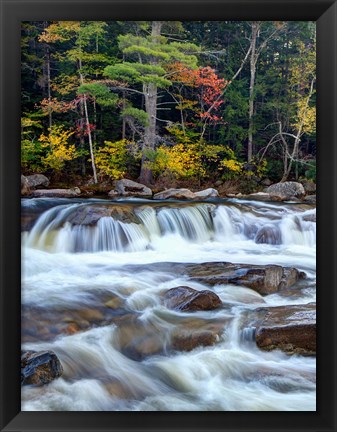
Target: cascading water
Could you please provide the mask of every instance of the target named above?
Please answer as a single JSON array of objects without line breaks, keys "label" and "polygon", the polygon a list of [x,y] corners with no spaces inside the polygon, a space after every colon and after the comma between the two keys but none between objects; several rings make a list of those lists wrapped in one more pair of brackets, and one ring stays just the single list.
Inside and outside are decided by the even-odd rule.
[{"label": "cascading water", "polygon": [[275,244],[273,233],[280,231],[279,244],[315,246],[315,223],[303,220],[303,212],[289,213],[282,217],[278,213],[276,207],[273,220],[260,214],[255,215],[245,212],[234,206],[202,204],[179,208],[172,207],[156,208],[149,206],[133,210],[138,222],[122,222],[111,217],[101,217],[95,225],[73,225],[68,222],[69,216],[83,204],[72,205],[61,205],[50,209],[41,215],[30,232],[25,238],[25,246],[56,252],[95,252],[104,251],[125,252],[145,250],[151,245],[151,240],[157,237],[164,237],[168,235],[174,235],[195,243],[202,243],[210,240],[221,241],[250,240],[258,240],[260,230],[265,229],[265,236],[257,243]]},{"label": "cascading water", "polygon": [[[287,205],[229,200],[210,203],[111,202],[101,200],[32,200],[23,200],[22,215],[34,214],[34,218],[22,233],[22,256],[23,348],[40,351],[50,349],[58,355],[64,368],[64,376],[43,387],[22,387],[22,410],[173,410],[181,411],[236,410],[240,411],[283,410],[304,411],[315,410],[315,358],[300,355],[290,356],[278,350],[270,352],[260,350],[255,343],[255,328],[249,318],[258,307],[303,304],[315,302],[315,210],[305,205]],[[190,312],[169,309],[163,302],[163,293],[174,287],[185,286],[201,291],[210,288],[201,281],[190,277],[184,269],[176,271],[172,263],[205,263],[225,262],[261,265],[273,264],[294,267],[307,274],[307,279],[292,290],[263,296],[248,287],[217,283],[212,289],[220,298],[223,305],[220,309]],[[192,334],[202,338],[214,335],[211,346],[198,346],[181,351],[181,342],[191,344]]]}]

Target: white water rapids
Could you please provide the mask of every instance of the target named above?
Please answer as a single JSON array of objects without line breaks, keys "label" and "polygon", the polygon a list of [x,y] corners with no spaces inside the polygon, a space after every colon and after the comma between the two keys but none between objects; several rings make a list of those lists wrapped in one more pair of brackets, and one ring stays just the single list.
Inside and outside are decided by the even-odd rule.
[{"label": "white water rapids", "polygon": [[[42,387],[24,386],[22,390],[22,410],[73,411],[155,411],[159,410],[182,411],[311,411],[316,409],[316,381],[315,358],[297,355],[289,356],[279,351],[265,352],[256,347],[252,331],[246,317],[258,307],[309,303],[315,301],[316,234],[315,209],[305,204],[279,204],[229,200],[210,203],[161,203],[150,201],[57,200],[57,199],[22,199],[23,232],[22,237],[22,301],[25,318],[23,322],[23,349],[52,350],[57,354],[64,368],[62,377]],[[200,263],[225,262],[252,264],[274,264],[293,267],[305,272],[307,277],[296,289],[263,297],[252,289],[224,284],[211,288],[172,271],[168,263]],[[185,285],[198,290],[213,289],[223,302],[223,307],[212,311],[184,312],[168,309],[162,303],[162,292],[171,288]],[[183,352],[168,346],[173,334],[186,328],[193,329],[222,328],[215,345],[196,348],[189,352]],[[102,207],[119,209],[115,215],[100,217],[97,223],[75,223],[76,214],[89,206],[100,212]],[[164,348],[156,351],[156,344]]]}]

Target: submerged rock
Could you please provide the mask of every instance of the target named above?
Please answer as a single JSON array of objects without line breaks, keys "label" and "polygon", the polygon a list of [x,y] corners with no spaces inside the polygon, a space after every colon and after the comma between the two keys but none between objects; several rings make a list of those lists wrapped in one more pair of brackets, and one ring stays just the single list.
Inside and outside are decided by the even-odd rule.
[{"label": "submerged rock", "polygon": [[42,351],[38,352],[32,351],[23,351],[21,355],[21,385],[27,385],[31,384],[40,386],[48,383],[61,376],[63,372],[63,368],[59,359],[53,351]]},{"label": "submerged rock", "polygon": [[256,343],[259,348],[267,351],[279,349],[289,354],[316,355],[316,304],[311,303],[306,305],[297,305],[260,308],[256,311],[260,317],[256,327]]},{"label": "submerged rock", "polygon": [[172,335],[172,349],[179,351],[191,351],[196,348],[200,346],[212,346],[219,341],[219,334],[215,332],[209,331],[197,331],[193,332],[183,331],[180,333]]},{"label": "submerged rock", "polygon": [[81,192],[79,188],[75,187],[76,188],[66,189],[38,189],[32,192],[32,196],[35,197],[45,197],[60,198],[58,197],[65,198],[71,198],[76,197],[81,194]]},{"label": "submerged rock", "polygon": [[49,179],[45,176],[41,174],[35,174],[27,176],[27,180],[30,188],[43,187],[48,187],[49,185]]},{"label": "submerged rock", "polygon": [[265,225],[258,230],[255,236],[255,242],[258,244],[262,244],[260,243],[267,244],[278,245],[282,243],[282,236],[281,231],[279,227],[274,225]]},{"label": "submerged rock", "polygon": [[270,186],[266,190],[266,192],[275,198],[279,199],[280,201],[284,201],[289,200],[293,198],[303,198],[305,195],[305,189],[301,183],[289,181],[290,182],[282,182],[274,184]]},{"label": "submerged rock", "polygon": [[198,291],[189,287],[185,286],[181,286],[168,290],[164,295],[164,302],[167,307],[173,309],[184,311],[189,311],[212,310],[218,308],[222,303],[219,297],[213,292],[208,290]]},{"label": "submerged rock", "polygon": [[109,197],[113,198],[117,196],[130,197],[128,196],[137,197],[152,197],[152,190],[145,185],[133,181],[128,179],[123,179],[116,181],[114,185],[115,189],[109,192]]}]

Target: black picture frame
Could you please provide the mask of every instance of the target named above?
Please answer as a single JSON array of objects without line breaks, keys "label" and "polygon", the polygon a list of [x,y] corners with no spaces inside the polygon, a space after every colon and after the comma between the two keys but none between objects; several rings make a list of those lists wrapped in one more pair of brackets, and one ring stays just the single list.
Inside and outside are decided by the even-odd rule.
[{"label": "black picture frame", "polygon": [[[1,347],[0,358],[1,372],[0,431],[7,431],[176,431],[315,431],[337,431],[336,411],[336,345],[336,263],[337,145],[337,2],[329,0],[246,0],[96,0],[1,0],[1,147],[0,164],[1,187],[0,264],[1,290]],[[318,140],[317,151],[318,167],[318,256],[317,260],[318,280],[318,307],[317,404],[317,412],[88,412],[20,412],[20,315],[21,293],[20,184],[20,21],[61,20],[142,20],[146,19],[187,20],[317,20],[317,41],[318,63],[317,81],[318,113]]]}]

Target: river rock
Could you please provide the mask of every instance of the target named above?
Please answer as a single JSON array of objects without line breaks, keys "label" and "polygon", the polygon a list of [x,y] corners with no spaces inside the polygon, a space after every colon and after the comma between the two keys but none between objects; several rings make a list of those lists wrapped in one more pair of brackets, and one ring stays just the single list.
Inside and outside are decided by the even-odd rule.
[{"label": "river rock", "polygon": [[278,245],[282,243],[282,235],[279,227],[274,225],[265,225],[258,230],[255,236],[255,242],[258,244],[267,244]]},{"label": "river rock", "polygon": [[45,176],[41,174],[35,174],[27,176],[28,183],[30,188],[34,189],[38,187],[48,187],[49,185],[49,179]]},{"label": "river rock", "polygon": [[256,311],[260,317],[259,321],[256,327],[256,343],[259,348],[267,351],[279,349],[289,354],[311,355],[315,355],[316,351],[316,305],[311,303],[306,305],[292,305],[264,308],[260,308]]},{"label": "river rock", "polygon": [[27,385],[31,384],[40,386],[48,383],[61,376],[63,372],[63,368],[59,359],[53,351],[42,351],[38,352],[32,351],[23,351],[21,354],[21,385]]},{"label": "river rock", "polygon": [[302,184],[306,193],[307,194],[311,195],[316,193],[316,184],[312,181],[303,181]]},{"label": "river rock", "polygon": [[139,221],[132,211],[128,206],[116,206],[89,205],[85,206],[79,206],[68,216],[67,221],[74,225],[95,225],[101,218],[106,217],[112,217],[116,220],[126,223],[139,223]]},{"label": "river rock", "polygon": [[185,272],[189,275],[191,279],[207,285],[213,286],[217,284],[231,284],[244,286],[253,289],[262,295],[266,295],[278,292],[280,290],[291,287],[300,279],[304,278],[305,274],[294,268],[284,268],[280,266],[274,265],[259,266],[259,265],[236,264],[216,262],[211,263],[193,264],[185,265]]},{"label": "river rock", "polygon": [[137,318],[131,318],[127,321],[122,323],[115,329],[114,336],[116,342],[121,352],[128,357],[134,360],[141,360],[147,357],[161,353],[162,353],[165,343],[165,339],[164,335],[159,333],[158,328],[154,327],[151,323],[147,323]]},{"label": "river rock", "polygon": [[271,196],[283,201],[289,200],[295,198],[303,198],[305,195],[305,191],[303,186],[301,183],[289,181],[290,182],[282,182],[274,184],[270,186],[265,191],[271,195]]},{"label": "river rock", "polygon": [[138,183],[128,179],[122,179],[115,182],[114,186],[116,186],[114,190],[110,191],[108,195],[112,198],[117,196],[130,197],[128,196],[137,197],[152,197],[152,190],[148,187],[140,183]]},{"label": "river rock", "polygon": [[302,218],[304,221],[315,222],[316,222],[316,212],[314,213],[308,214],[303,216]]},{"label": "river rock", "polygon": [[24,196],[30,195],[31,191],[29,185],[28,178],[23,175],[21,175],[21,195]]},{"label": "river rock", "polygon": [[316,195],[307,195],[304,199],[304,200],[306,203],[316,205]]},{"label": "river rock", "polygon": [[172,199],[183,200],[192,200],[196,198],[195,194],[188,189],[184,188],[178,189],[171,188],[155,194],[153,197],[156,200]]},{"label": "river rock", "polygon": [[32,196],[34,197],[38,197],[67,198],[71,198],[76,197],[82,193],[78,187],[73,187],[75,188],[67,189],[38,189],[32,192]]},{"label": "river rock", "polygon": [[219,336],[216,332],[208,331],[197,331],[193,332],[183,331],[180,333],[172,335],[171,347],[175,350],[180,351],[190,351],[200,346],[211,346],[215,344],[219,341]]},{"label": "river rock", "polygon": [[268,193],[264,192],[256,192],[258,193],[254,193],[246,195],[240,195],[242,196],[238,198],[241,198],[251,200],[267,202],[270,201],[275,201],[272,196]]},{"label": "river rock", "polygon": [[195,197],[203,199],[219,197],[219,194],[217,190],[213,188],[210,188],[200,191],[194,193]]},{"label": "river rock", "polygon": [[222,303],[219,297],[213,292],[208,290],[198,291],[189,287],[185,286],[181,286],[170,289],[164,295],[164,303],[168,308],[183,311],[188,311],[211,310],[218,308]]}]

